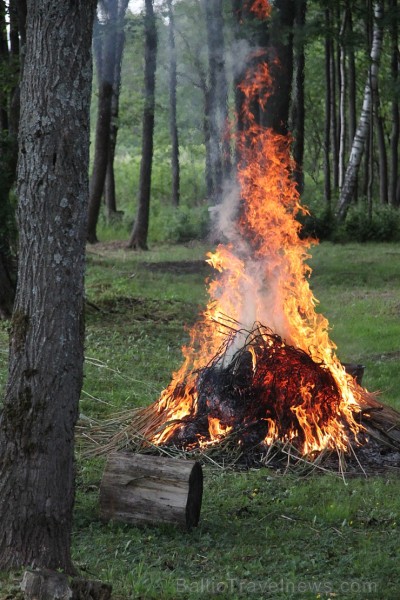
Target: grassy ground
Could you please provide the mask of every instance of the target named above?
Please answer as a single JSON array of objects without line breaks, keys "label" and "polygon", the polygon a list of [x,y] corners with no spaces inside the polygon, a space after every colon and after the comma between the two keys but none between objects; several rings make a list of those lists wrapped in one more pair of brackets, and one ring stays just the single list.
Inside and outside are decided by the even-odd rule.
[{"label": "grassy ground", "polygon": [[[118,524],[101,524],[98,518],[98,489],[104,464],[102,459],[86,460],[80,457],[74,532],[74,559],[84,575],[113,583],[115,599],[178,599],[217,598],[233,600],[237,598],[306,599],[322,598],[391,600],[400,596],[398,577],[400,500],[398,475],[391,472],[368,478],[352,477],[344,481],[335,473],[304,476],[264,469],[236,472],[206,466],[203,505],[199,527],[189,534],[169,526],[139,528]],[[156,398],[180,362],[180,348],[187,338],[184,326],[192,323],[205,300],[204,279],[209,272],[200,262],[207,248],[200,246],[161,247],[146,253],[131,253],[115,245],[90,247],[86,297],[101,310],[89,304],[87,317],[86,372],[81,407],[83,417],[103,418],[120,410],[149,403]],[[340,359],[366,364],[365,386],[382,391],[382,400],[400,409],[400,382],[398,377],[400,362],[400,247],[395,245],[322,245],[314,250],[312,285],[323,313],[329,318]],[[0,331],[0,386],[5,382],[6,356],[6,327]],[[12,576],[0,575],[0,600],[7,597],[14,585]]]}]

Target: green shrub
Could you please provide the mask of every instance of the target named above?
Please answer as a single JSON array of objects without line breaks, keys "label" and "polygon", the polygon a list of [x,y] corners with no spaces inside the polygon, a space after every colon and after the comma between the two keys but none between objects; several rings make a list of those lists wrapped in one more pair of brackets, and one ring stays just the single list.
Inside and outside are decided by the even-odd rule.
[{"label": "green shrub", "polygon": [[149,237],[150,241],[161,242],[184,243],[193,240],[200,240],[205,238],[208,232],[209,220],[209,216],[206,204],[201,206],[191,207],[183,206],[176,209],[159,205],[158,210],[154,210],[150,220],[150,226]]},{"label": "green shrub", "polygon": [[343,241],[352,241],[363,242],[374,241],[387,242],[400,240],[400,213],[390,207],[381,207],[377,208],[369,215],[365,205],[359,205],[350,209],[343,227]]},{"label": "green shrub", "polygon": [[308,237],[315,238],[320,241],[347,242],[385,242],[400,241],[400,212],[390,207],[380,206],[374,209],[370,216],[368,210],[363,202],[350,208],[344,223],[338,223],[332,211],[327,209],[311,211],[309,215],[300,215],[298,219],[302,226],[301,231],[301,237]]}]

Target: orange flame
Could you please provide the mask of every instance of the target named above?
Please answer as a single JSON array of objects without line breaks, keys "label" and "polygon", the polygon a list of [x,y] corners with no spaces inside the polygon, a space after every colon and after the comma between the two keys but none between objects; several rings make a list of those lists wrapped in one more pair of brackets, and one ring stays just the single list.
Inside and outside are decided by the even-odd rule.
[{"label": "orange flame", "polygon": [[[219,275],[208,284],[209,302],[202,316],[190,333],[190,342],[183,350],[185,361],[157,402],[157,410],[165,416],[166,427],[151,440],[158,444],[165,442],[181,427],[181,420],[196,415],[198,399],[196,388],[197,371],[207,365],[227,345],[227,331],[237,322],[250,330],[254,322],[264,323],[288,344],[306,352],[314,361],[330,371],[340,391],[340,401],[325,421],[321,411],[324,399],[317,405],[313,400],[313,390],[309,383],[299,381],[302,403],[290,408],[303,433],[304,441],[301,450],[305,453],[331,448],[348,449],[348,430],[356,434],[360,428],[353,418],[359,407],[359,401],[366,392],[348,376],[335,354],[336,346],[328,336],[328,320],[316,311],[317,301],[309,286],[310,268],[307,264],[310,241],[300,239],[297,213],[306,211],[300,204],[298,192],[292,176],[294,166],[290,153],[290,140],[258,125],[251,110],[256,100],[264,108],[271,86],[271,78],[266,64],[260,64],[255,72],[250,69],[241,86],[245,99],[242,116],[246,126],[237,135],[237,146],[240,157],[238,168],[238,190],[230,192],[220,210],[222,223],[226,206],[237,208],[235,218],[225,221],[224,230],[231,242],[217,247],[216,252],[208,254],[208,262]],[[221,422],[218,418],[208,416],[209,443],[216,443],[229,433],[231,427]],[[269,444],[282,435],[275,421],[268,415],[265,420],[269,428],[264,442]],[[270,14],[270,4],[265,0],[256,0],[250,9],[261,19]],[[229,343],[228,355],[232,356],[244,341],[239,332]],[[257,351],[250,349],[253,371],[257,363]],[[291,440],[295,434],[289,430],[283,435],[284,441]],[[204,442],[199,438],[199,447]]]}]

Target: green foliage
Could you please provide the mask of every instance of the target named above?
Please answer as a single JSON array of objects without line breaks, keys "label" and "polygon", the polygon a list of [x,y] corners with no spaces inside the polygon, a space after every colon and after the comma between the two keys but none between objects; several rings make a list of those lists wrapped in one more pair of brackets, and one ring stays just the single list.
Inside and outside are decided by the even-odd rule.
[{"label": "green foliage", "polygon": [[[150,217],[149,240],[150,244],[162,242],[183,242],[203,239],[207,233],[208,227],[208,205],[205,199],[205,187],[203,174],[204,160],[203,150],[199,145],[181,149],[181,199],[180,206],[176,209],[172,207],[168,193],[171,188],[170,146],[161,147],[156,149],[152,173],[152,190],[150,206]],[[132,226],[136,211],[139,181],[140,161],[140,156],[125,153],[117,156],[115,164],[117,203],[119,214],[109,223],[104,212],[100,214],[98,233],[100,240],[105,241],[114,239],[127,240]]]},{"label": "green foliage", "polygon": [[390,241],[400,241],[400,212],[389,207],[384,207],[374,208],[373,212],[369,216],[365,206],[361,205],[360,206],[352,207],[347,216],[344,226],[344,235],[346,239],[360,242],[377,241],[389,242]]},{"label": "green foliage", "polygon": [[201,206],[192,208],[182,207],[177,209],[160,207],[159,211],[155,213],[154,211],[150,226],[150,238],[156,242],[160,242],[184,243],[193,240],[201,240],[205,238],[208,232],[209,220],[209,215],[207,206]]},{"label": "green foliage", "polygon": [[379,206],[374,208],[370,215],[364,201],[350,208],[345,223],[338,223],[335,216],[329,208],[321,211],[312,211],[307,215],[300,215],[298,219],[302,225],[302,236],[314,238],[323,241],[328,240],[341,243],[353,241],[360,242],[393,242],[400,241],[400,215],[399,211],[389,206]]}]

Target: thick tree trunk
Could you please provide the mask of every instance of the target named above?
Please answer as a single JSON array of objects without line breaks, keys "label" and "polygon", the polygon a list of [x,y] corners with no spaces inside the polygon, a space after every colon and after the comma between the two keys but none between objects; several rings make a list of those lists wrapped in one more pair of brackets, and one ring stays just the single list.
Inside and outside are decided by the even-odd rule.
[{"label": "thick tree trunk", "polygon": [[153,6],[153,0],[145,0],[146,13],[145,18],[145,102],[143,116],[142,143],[142,155],[140,171],[139,193],[137,210],[135,220],[130,238],[128,244],[128,248],[147,250],[147,240],[149,224],[149,220],[153,150],[154,123],[155,111],[155,91],[156,69],[157,45],[157,34],[156,23]]},{"label": "thick tree trunk", "polygon": [[351,202],[353,198],[356,181],[366,140],[370,128],[371,120],[372,90],[373,80],[378,78],[379,64],[382,46],[383,33],[381,23],[383,12],[382,0],[377,0],[374,4],[374,14],[375,18],[373,30],[373,36],[371,52],[371,63],[364,91],[364,95],[360,118],[354,139],[343,185],[340,195],[337,210],[337,216],[340,221],[344,220]]},{"label": "thick tree trunk", "polygon": [[116,48],[115,50],[115,33],[117,21],[117,2],[111,2],[106,22],[103,26],[104,36],[104,46],[102,54],[103,62],[98,74],[99,79],[98,90],[98,110],[95,139],[95,145],[92,174],[90,182],[87,241],[91,243],[97,243],[97,225],[104,188],[107,169],[110,145],[110,134],[113,90]]},{"label": "thick tree trunk", "polygon": [[169,71],[169,121],[171,141],[171,163],[172,183],[171,196],[172,204],[177,207],[180,201],[180,174],[179,151],[179,142],[177,122],[177,61],[175,39],[175,25],[174,12],[172,0],[167,0],[169,27],[169,50],[170,54]]},{"label": "thick tree trunk", "polygon": [[21,93],[20,145],[18,169],[18,216],[20,235],[18,283],[12,323],[8,382],[0,424],[0,570],[29,565],[71,571],[70,543],[74,494],[74,430],[82,381],[83,351],[83,286],[88,188],[89,110],[92,73],[90,51],[95,0],[57,0],[27,0],[27,51]]}]

